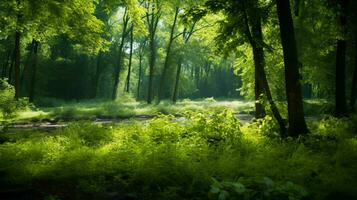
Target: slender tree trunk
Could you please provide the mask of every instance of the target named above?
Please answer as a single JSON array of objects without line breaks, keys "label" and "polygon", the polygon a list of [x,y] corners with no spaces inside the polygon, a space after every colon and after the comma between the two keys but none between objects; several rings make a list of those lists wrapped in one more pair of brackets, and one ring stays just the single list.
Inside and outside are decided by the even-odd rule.
[{"label": "slender tree trunk", "polygon": [[259,45],[256,40],[258,39],[257,37],[262,40],[262,36],[261,31],[259,25],[261,26],[260,18],[259,16],[254,19],[255,20],[259,20],[258,24],[254,21],[253,31],[251,32],[249,24],[248,13],[248,11],[245,5],[246,2],[243,0],[242,3],[242,10],[244,14],[244,24],[246,36],[247,36],[251,46],[252,46],[253,52],[253,57],[255,69],[254,68],[255,74],[255,85],[254,89],[255,93],[255,117],[258,118],[263,118],[265,115],[265,109],[262,103],[264,90],[261,79],[262,70],[264,70],[264,55],[262,46],[259,46]]},{"label": "slender tree trunk", "polygon": [[139,51],[139,71],[138,76],[137,93],[137,100],[141,99],[140,98],[140,93],[142,78],[142,70],[143,72],[142,68],[142,64],[144,53],[146,42],[147,41],[143,41],[141,44]]},{"label": "slender tree trunk", "polygon": [[11,61],[11,52],[12,52],[10,48],[8,51],[8,53],[6,59],[3,66],[1,77],[4,78],[6,77],[7,69],[9,65],[9,64]]},{"label": "slender tree trunk", "polygon": [[[271,110],[280,127],[280,132],[283,136],[286,132],[286,122],[282,117],[273,99],[265,71],[265,63],[264,50],[262,45],[263,41],[263,36],[262,29],[261,20],[260,16],[256,17],[254,20],[250,21],[248,19],[246,10],[244,10],[245,18],[246,34],[249,39],[251,46],[252,46],[255,66],[255,90],[256,100],[261,100],[260,96],[265,92],[268,101],[270,105]],[[256,118],[263,117],[265,114],[265,110],[261,102],[256,102]],[[249,26],[249,21],[252,25],[252,32]],[[243,9],[245,9],[245,4],[243,4]],[[255,12],[259,11],[253,10]]]},{"label": "slender tree trunk", "polygon": [[37,41],[35,41],[34,45],[34,49],[33,51],[34,55],[32,65],[32,72],[30,85],[29,96],[29,102],[34,102],[35,95],[36,79],[37,71],[38,55],[38,51],[40,43]]},{"label": "slender tree trunk", "polygon": [[21,36],[20,32],[16,32],[15,37],[15,59],[14,63],[15,71],[15,99],[18,99],[20,96],[20,61],[21,57],[20,52],[20,42]]},{"label": "slender tree trunk", "polygon": [[286,0],[276,0],[280,28],[281,40],[283,49],[285,69],[285,73],[286,91],[288,106],[289,127],[288,131],[290,136],[297,137],[302,134],[305,134],[309,132],[305,121],[304,114],[302,96],[300,81],[299,67],[297,55],[297,50],[294,29],[291,13],[290,5],[290,1]]},{"label": "slender tree trunk", "polygon": [[95,98],[98,97],[99,82],[101,73],[102,72],[101,67],[101,62],[103,55],[102,51],[101,53],[100,51],[99,54],[97,58],[96,69],[94,80],[93,89],[94,89],[94,93],[93,97]]},{"label": "slender tree trunk", "polygon": [[346,66],[345,68],[346,41],[344,40],[338,40],[337,43],[336,63],[335,86],[336,86],[335,91],[335,116],[337,117],[341,117],[347,115],[347,104],[346,100],[345,79],[345,72]]},{"label": "slender tree trunk", "polygon": [[176,103],[177,101],[178,93],[179,85],[180,77],[182,66],[182,58],[179,58],[179,62],[178,62],[176,75],[175,82],[174,90],[172,99],[173,103]]},{"label": "slender tree trunk", "polygon": [[[345,87],[346,85],[345,81],[346,75],[345,76],[346,70],[346,40],[344,39],[338,39],[337,42],[336,59],[336,63],[335,86],[335,116],[338,117],[342,117],[347,115],[348,109],[347,111],[346,89]],[[348,0],[342,0],[338,2],[341,7],[340,18],[340,20],[341,26],[343,30],[343,34],[347,36],[347,20]]]},{"label": "slender tree trunk", "polygon": [[355,103],[356,103],[357,89],[357,36],[356,38],[355,50],[354,63],[355,67],[353,76],[352,87],[350,101],[350,107],[352,111],[354,111]]},{"label": "slender tree trunk", "polygon": [[133,28],[134,28],[132,24],[130,31],[130,53],[129,57],[128,72],[126,81],[126,85],[125,92],[129,93],[130,91],[130,84],[131,72],[132,62],[133,46]]},{"label": "slender tree trunk", "polygon": [[154,68],[156,61],[156,48],[155,39],[152,37],[150,40],[149,44],[150,48],[150,52],[149,67],[149,81],[148,90],[147,103],[150,104],[152,103],[153,94],[153,84]]},{"label": "slender tree trunk", "polygon": [[[147,20],[149,25],[149,48],[150,52],[149,65],[149,81],[148,88],[147,103],[150,104],[152,103],[153,95],[153,88],[154,70],[156,62],[157,51],[156,46],[156,32],[159,19],[161,15],[160,10],[160,8],[155,8],[155,5],[151,5],[151,12],[150,14],[148,10],[147,16]],[[157,1],[156,6],[159,6]],[[151,14],[151,18],[150,20],[150,16]],[[150,10],[150,8],[147,9]],[[160,11],[156,11],[157,10],[158,10]]]},{"label": "slender tree trunk", "polygon": [[126,7],[123,19],[123,28],[121,40],[119,45],[118,54],[118,64],[115,68],[114,73],[114,84],[112,94],[112,99],[113,101],[116,100],[119,83],[120,73],[123,63],[123,59],[124,55],[123,50],[124,45],[126,36],[127,34],[127,27],[129,20],[129,18],[127,14],[127,9]]},{"label": "slender tree trunk", "polygon": [[24,65],[24,67],[21,74],[21,79],[20,84],[21,82],[21,87],[25,86],[24,85],[24,82],[25,76],[27,72],[32,59],[33,52],[35,40],[33,39],[30,45],[29,54],[27,58],[27,60]]},{"label": "slender tree trunk", "polygon": [[172,45],[175,38],[174,39],[174,34],[178,16],[179,12],[179,7],[176,7],[175,12],[174,20],[172,25],[170,35],[169,42],[167,47],[165,60],[163,70],[159,87],[158,102],[159,104],[164,97],[164,92],[166,84],[165,82],[167,77],[166,78],[171,54]]},{"label": "slender tree trunk", "polygon": [[14,49],[12,55],[11,61],[8,73],[8,83],[9,83],[13,85],[14,83],[13,79],[14,73],[14,68],[15,60],[16,52],[14,47]]}]

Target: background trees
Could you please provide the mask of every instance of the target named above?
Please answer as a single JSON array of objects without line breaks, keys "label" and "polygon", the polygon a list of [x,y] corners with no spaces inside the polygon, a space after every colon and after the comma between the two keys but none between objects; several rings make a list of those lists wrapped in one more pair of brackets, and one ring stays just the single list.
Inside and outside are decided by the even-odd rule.
[{"label": "background trees", "polygon": [[273,115],[279,124],[282,134],[288,124],[291,135],[307,132],[304,118],[303,99],[314,98],[323,99],[335,104],[335,116],[346,116],[354,106],[356,95],[356,44],[356,18],[353,11],[357,3],[337,0],[295,1],[260,1],[256,0],[222,1],[203,0],[199,1],[172,0],[168,1],[154,0],[84,0],[66,1],[48,0],[44,1],[6,0],[0,6],[0,40],[1,76],[16,88],[16,97],[27,97],[33,102],[38,105],[52,97],[67,100],[97,99],[120,100],[128,96],[136,96],[137,100],[145,100],[149,103],[165,100],[175,102],[180,99],[214,97],[242,98],[255,101],[255,118],[262,118],[267,115]]}]

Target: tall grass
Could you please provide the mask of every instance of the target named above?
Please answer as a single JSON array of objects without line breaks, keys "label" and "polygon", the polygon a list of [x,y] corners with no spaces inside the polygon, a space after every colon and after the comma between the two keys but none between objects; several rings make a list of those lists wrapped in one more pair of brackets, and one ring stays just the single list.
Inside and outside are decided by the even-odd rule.
[{"label": "tall grass", "polygon": [[16,134],[7,135],[4,143],[0,145],[0,172],[2,188],[26,187],[38,198],[67,199],[243,199],[333,199],[337,194],[345,199],[357,198],[357,158],[356,117],[349,119],[328,118],[308,123],[313,133],[297,140],[291,139],[282,140],[273,134],[276,130],[276,125],[267,118],[242,127],[231,111],[226,110],[221,112],[185,113],[187,120],[179,121],[170,115],[162,115],[146,122],[135,122],[113,126],[103,126],[90,123],[74,123],[69,127],[50,134],[38,134],[16,136]]}]

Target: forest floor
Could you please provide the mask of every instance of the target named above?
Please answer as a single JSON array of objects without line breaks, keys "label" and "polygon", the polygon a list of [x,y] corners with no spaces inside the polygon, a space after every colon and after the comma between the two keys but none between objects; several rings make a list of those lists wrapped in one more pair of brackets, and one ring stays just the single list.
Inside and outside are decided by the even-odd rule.
[{"label": "forest floor", "polygon": [[[202,101],[186,101],[173,105],[165,102],[157,106],[134,102],[128,103],[113,102],[96,104],[92,102],[69,104],[47,108],[41,108],[20,113],[12,123],[51,123],[64,126],[50,131],[31,127],[26,130],[15,131],[11,134],[0,134],[0,199],[120,199],[148,200],[155,199],[165,200],[196,199],[275,199],[357,199],[357,173],[357,115],[340,120],[324,114],[330,107],[319,101],[305,101],[305,108],[309,118],[307,122],[311,133],[298,139],[289,138],[283,139],[278,136],[278,126],[270,116],[257,120],[250,120],[254,106],[253,102],[204,100]],[[239,120],[244,115],[250,119]]]},{"label": "forest floor", "polygon": [[[180,101],[175,104],[170,103],[165,101],[159,104],[148,105],[147,103],[132,101],[126,102],[114,101],[116,102],[100,101],[92,101],[69,103],[64,103],[45,107],[29,108],[21,112],[14,118],[6,122],[6,125],[0,125],[0,130],[8,132],[32,130],[36,130],[51,131],[60,128],[66,127],[71,123],[77,121],[89,121],[98,124],[110,124],[129,123],[133,121],[146,121],[160,115],[173,115],[179,120],[188,112],[193,112],[212,111],[216,112],[225,109],[229,109],[233,111],[241,123],[245,124],[250,122],[254,117],[254,102],[250,101],[236,100],[221,100],[217,101],[211,98],[200,100],[186,100]],[[319,100],[309,100],[305,102],[305,107],[307,111],[307,118],[311,119],[315,119],[326,110],[326,102]]]}]

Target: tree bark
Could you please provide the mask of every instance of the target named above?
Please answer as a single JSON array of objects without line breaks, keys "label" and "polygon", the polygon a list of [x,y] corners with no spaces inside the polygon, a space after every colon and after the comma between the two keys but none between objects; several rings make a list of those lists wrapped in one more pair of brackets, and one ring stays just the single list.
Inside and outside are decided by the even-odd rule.
[{"label": "tree bark", "polygon": [[[344,39],[338,39],[337,42],[336,59],[336,63],[335,86],[335,116],[338,117],[342,117],[347,115],[348,109],[347,111],[346,89],[345,87],[346,85],[345,81],[346,75],[345,76],[346,70],[346,40]],[[341,6],[340,22],[342,29],[342,33],[345,37],[347,34],[347,19],[348,1],[346,0],[341,0],[337,3]]]},{"label": "tree bark", "polygon": [[169,42],[167,47],[165,60],[163,70],[159,87],[158,102],[159,104],[164,97],[165,84],[167,73],[168,70],[171,53],[172,45],[175,38],[174,39],[174,34],[178,16],[179,12],[179,7],[176,7],[175,11],[174,20],[171,29],[170,35]]},{"label": "tree bark", "polygon": [[[261,95],[265,93],[274,117],[277,121],[279,125],[281,135],[285,135],[286,131],[286,122],[282,117],[273,99],[265,71],[265,61],[263,45],[263,37],[261,21],[260,15],[249,22],[246,10],[244,10],[245,25],[246,29],[246,34],[251,45],[253,50],[254,63],[255,67],[255,91],[256,101],[261,101],[262,99]],[[261,102],[256,102],[256,118],[260,118],[265,116],[265,111],[264,107]],[[252,24],[252,32],[250,29],[249,23]],[[259,12],[255,8],[253,11],[254,13]],[[246,9],[244,3],[243,5],[243,9]]]},{"label": "tree bark", "polygon": [[177,70],[176,74],[175,83],[173,95],[172,99],[173,103],[176,103],[177,101],[178,93],[179,85],[180,77],[182,66],[182,58],[180,58],[177,66]]},{"label": "tree bark", "polygon": [[15,69],[15,99],[17,100],[20,96],[20,63],[21,57],[20,46],[21,34],[20,32],[16,32],[15,37],[15,57],[14,65]]},{"label": "tree bark", "polygon": [[142,78],[142,63],[144,51],[146,43],[146,40],[142,42],[140,46],[139,53],[139,71],[138,76],[137,93],[137,100],[141,99],[140,98],[140,93]]},{"label": "tree bark", "polygon": [[30,45],[29,52],[29,54],[25,63],[24,66],[23,70],[22,70],[20,83],[22,88],[22,90],[24,90],[25,82],[24,84],[26,74],[33,58],[33,52],[35,40],[33,39]]},{"label": "tree bark", "polygon": [[[148,8],[147,17],[147,21],[149,25],[149,48],[150,52],[149,63],[149,81],[148,88],[147,103],[150,104],[152,103],[153,95],[153,86],[154,70],[156,62],[157,51],[156,46],[156,33],[157,27],[161,13],[160,12],[160,8],[156,8],[159,10],[157,12],[155,8],[155,7],[152,3],[151,6],[151,11],[149,11],[150,9],[150,5]],[[157,1],[155,6],[159,6]]]},{"label": "tree bark", "polygon": [[130,31],[130,53],[129,57],[128,72],[126,82],[125,92],[129,93],[130,91],[130,84],[131,72],[132,62],[133,46],[133,28],[134,28],[132,24]]},{"label": "tree bark", "polygon": [[290,1],[286,0],[276,0],[280,29],[281,41],[283,49],[285,70],[285,75],[286,91],[288,106],[288,115],[289,127],[288,132],[290,136],[295,137],[309,132],[305,121],[304,114],[301,88],[300,81],[299,67],[297,55],[297,50],[294,29],[290,5]]},{"label": "tree bark", "polygon": [[101,61],[103,56],[103,52],[99,52],[99,54],[97,58],[96,69],[94,80],[93,86],[94,92],[93,98],[99,97],[98,96],[98,92],[100,76],[102,71],[101,66]]},{"label": "tree bark", "polygon": [[118,54],[118,64],[115,68],[114,73],[114,84],[112,94],[112,99],[113,101],[116,100],[119,83],[120,73],[123,63],[123,49],[127,33],[127,26],[129,21],[129,17],[127,13],[127,8],[126,8],[124,13],[123,22],[123,28],[121,40],[119,45]]},{"label": "tree bark", "polygon": [[352,85],[350,101],[350,107],[352,111],[354,111],[355,103],[356,103],[357,89],[357,36],[356,38],[355,50],[354,63],[355,67],[354,69]]},{"label": "tree bark", "polygon": [[[262,34],[260,34],[261,30],[258,30],[262,28],[255,22],[254,21],[253,31],[251,32],[249,24],[248,13],[247,8],[245,4],[246,2],[243,0],[242,3],[242,9],[244,16],[244,24],[246,35],[247,36],[251,46],[252,46],[253,52],[253,57],[255,69],[255,85],[254,89],[255,93],[255,117],[258,118],[263,118],[265,115],[265,109],[262,103],[264,90],[261,79],[262,70],[264,70],[264,55],[262,46],[258,45],[256,40],[257,40],[259,36],[261,40],[262,38]],[[260,22],[260,17],[257,17],[253,20],[259,20],[258,24],[262,24]]]},{"label": "tree bark", "polygon": [[40,43],[37,41],[35,41],[34,46],[33,53],[34,55],[32,65],[32,72],[30,85],[29,96],[29,102],[34,102],[35,94],[36,78],[37,72],[38,54],[38,50]]},{"label": "tree bark", "polygon": [[346,65],[345,67],[346,41],[344,40],[338,40],[337,43],[336,64],[335,85],[335,116],[338,117],[342,117],[347,115],[347,104],[346,100],[345,79],[345,73]]},{"label": "tree bark", "polygon": [[11,54],[12,50],[10,49],[9,48],[8,53],[6,59],[3,66],[1,77],[4,78],[6,77],[7,69],[9,65],[9,64],[11,61]]}]

